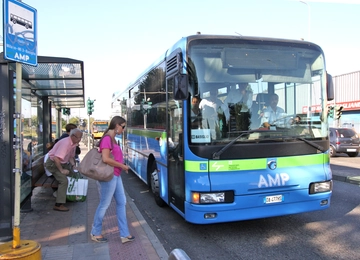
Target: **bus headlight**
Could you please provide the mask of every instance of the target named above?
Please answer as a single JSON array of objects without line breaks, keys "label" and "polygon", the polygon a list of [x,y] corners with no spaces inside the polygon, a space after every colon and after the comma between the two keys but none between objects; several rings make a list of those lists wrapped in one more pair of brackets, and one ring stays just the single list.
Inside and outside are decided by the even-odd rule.
[{"label": "bus headlight", "polygon": [[192,192],[191,202],[197,204],[204,204],[223,203],[230,203],[234,201],[234,193],[231,191],[223,191],[221,192],[209,192],[205,193],[197,192]]},{"label": "bus headlight", "polygon": [[332,190],[332,181],[327,181],[323,182],[311,183],[310,186],[309,193],[312,194],[320,193],[324,192],[328,192]]}]

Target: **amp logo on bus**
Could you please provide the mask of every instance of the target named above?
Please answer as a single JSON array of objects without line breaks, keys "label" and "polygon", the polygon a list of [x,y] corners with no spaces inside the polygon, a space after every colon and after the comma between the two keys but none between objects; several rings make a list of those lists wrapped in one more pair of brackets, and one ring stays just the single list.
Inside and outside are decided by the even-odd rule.
[{"label": "amp logo on bus", "polygon": [[269,174],[266,175],[268,176],[260,175],[258,184],[258,188],[269,187],[281,186],[285,186],[287,181],[291,180],[290,179],[290,176],[286,173],[278,173],[273,176]]}]

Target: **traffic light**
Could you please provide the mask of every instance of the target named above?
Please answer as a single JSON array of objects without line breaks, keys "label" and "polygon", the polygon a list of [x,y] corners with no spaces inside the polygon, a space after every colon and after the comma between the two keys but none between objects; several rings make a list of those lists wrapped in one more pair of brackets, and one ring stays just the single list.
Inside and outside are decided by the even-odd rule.
[{"label": "traffic light", "polygon": [[147,104],[147,113],[149,113],[152,107],[152,102],[148,101]]},{"label": "traffic light", "polygon": [[334,106],[329,106],[328,109],[328,114],[330,118],[333,118],[334,116]]},{"label": "traffic light", "polygon": [[148,114],[150,111],[152,107],[152,102],[148,101],[142,100],[140,104],[140,111],[144,114]]},{"label": "traffic light", "polygon": [[340,118],[342,114],[343,106],[336,106],[335,109],[335,119],[340,119]]},{"label": "traffic light", "polygon": [[70,108],[63,108],[62,113],[64,114],[62,115],[66,115],[69,116],[70,114]]},{"label": "traffic light", "polygon": [[94,101],[96,100],[90,100],[90,98],[88,98],[87,103],[87,111],[89,116],[93,114],[91,113],[94,112]]}]

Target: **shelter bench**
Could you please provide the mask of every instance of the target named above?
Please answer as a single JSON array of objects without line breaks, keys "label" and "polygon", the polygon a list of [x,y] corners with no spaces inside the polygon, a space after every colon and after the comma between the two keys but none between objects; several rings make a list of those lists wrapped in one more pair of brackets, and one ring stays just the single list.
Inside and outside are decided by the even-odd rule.
[{"label": "shelter bench", "polygon": [[36,186],[37,187],[58,188],[58,183],[56,179],[52,176],[47,176],[45,172],[44,163],[44,157],[46,156],[42,156],[32,162],[32,188],[33,190]]}]

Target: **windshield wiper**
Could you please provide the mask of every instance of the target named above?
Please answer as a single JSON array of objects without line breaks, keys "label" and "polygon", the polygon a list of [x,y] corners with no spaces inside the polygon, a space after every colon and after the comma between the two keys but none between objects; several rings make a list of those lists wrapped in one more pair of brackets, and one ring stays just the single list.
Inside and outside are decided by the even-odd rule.
[{"label": "windshield wiper", "polygon": [[[300,136],[282,136],[284,137],[279,137],[284,141],[291,139],[294,139],[302,141],[311,146],[315,148],[320,151],[325,152],[326,150],[321,146],[311,141],[307,140],[304,138]],[[266,140],[268,140],[267,138]]]},{"label": "windshield wiper", "polygon": [[212,158],[213,159],[215,160],[220,159],[220,155],[224,152],[230,147],[240,138],[246,135],[249,135],[256,132],[262,132],[264,131],[255,130],[253,131],[247,131],[242,133],[229,143],[226,145],[221,149],[217,152],[213,153]]},{"label": "windshield wiper", "polygon": [[323,152],[327,151],[321,146],[311,141],[307,140],[306,139],[299,136],[294,136],[296,137],[292,137],[298,140],[300,140],[308,144],[313,147],[322,152]]},{"label": "windshield wiper", "polygon": [[[255,130],[251,131],[247,131],[242,133],[229,143],[217,152],[213,153],[212,158],[213,159],[215,160],[220,159],[221,154],[223,153],[237,141],[237,140],[246,135],[249,135],[253,133],[260,132],[265,132],[262,130]],[[322,146],[315,143],[299,136],[291,136],[293,137],[288,137],[289,138],[296,139],[302,141],[311,146],[322,152],[324,152],[326,151]],[[286,137],[279,137],[283,140],[287,139],[286,138]],[[270,139],[266,139],[267,142]],[[275,140],[276,139],[272,140],[275,141]]]}]

